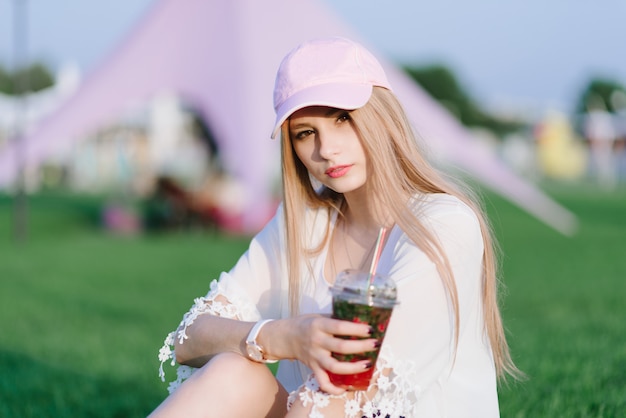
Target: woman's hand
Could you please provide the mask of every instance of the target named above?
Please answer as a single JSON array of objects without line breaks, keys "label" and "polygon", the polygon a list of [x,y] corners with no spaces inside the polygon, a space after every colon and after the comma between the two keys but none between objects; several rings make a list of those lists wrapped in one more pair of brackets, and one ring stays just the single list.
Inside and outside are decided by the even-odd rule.
[{"label": "woman's hand", "polygon": [[[297,359],[307,365],[314,373],[322,391],[337,395],[344,393],[345,389],[335,386],[330,382],[327,371],[337,374],[352,374],[362,372],[375,365],[366,360],[351,362],[342,362],[332,357],[331,352],[343,354],[356,354],[376,350],[378,346],[377,340],[370,338],[370,325],[334,319],[319,315],[304,315],[299,317],[273,321],[266,326],[259,337],[261,345],[265,347],[269,356],[284,359]],[[336,336],[352,336],[360,339],[343,339]]]}]

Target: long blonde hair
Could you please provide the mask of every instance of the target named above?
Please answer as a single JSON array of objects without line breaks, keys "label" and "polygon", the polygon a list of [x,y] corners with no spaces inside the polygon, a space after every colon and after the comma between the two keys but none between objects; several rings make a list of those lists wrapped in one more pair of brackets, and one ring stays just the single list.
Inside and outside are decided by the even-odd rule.
[{"label": "long blonde hair", "polygon": [[[407,235],[435,264],[451,301],[455,322],[455,345],[459,341],[459,304],[456,284],[446,255],[432,233],[418,219],[407,204],[410,197],[433,193],[444,193],[455,196],[472,208],[478,217],[484,242],[482,292],[485,328],[491,345],[498,376],[510,375],[516,377],[522,376],[511,359],[498,305],[498,294],[497,261],[495,243],[488,223],[478,202],[469,189],[463,187],[457,182],[446,178],[426,160],[404,111],[393,93],[385,88],[375,87],[370,99],[365,106],[350,112],[350,117],[365,150],[371,170],[366,186],[371,194],[390,211],[395,222]],[[306,248],[301,219],[307,207],[334,209],[339,210],[343,202],[343,195],[326,188],[316,192],[311,183],[308,172],[293,150],[286,121],[282,128],[282,161],[287,248],[290,290],[290,311],[295,315],[299,308],[300,288],[301,254],[310,254],[316,249]],[[309,258],[305,257],[305,265],[310,268]]]}]

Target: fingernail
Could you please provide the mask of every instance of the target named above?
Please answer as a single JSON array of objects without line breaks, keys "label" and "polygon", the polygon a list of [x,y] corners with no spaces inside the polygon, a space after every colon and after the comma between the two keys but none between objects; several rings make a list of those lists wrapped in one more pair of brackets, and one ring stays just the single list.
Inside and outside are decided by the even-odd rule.
[{"label": "fingernail", "polygon": [[374,343],[374,348],[379,348],[381,345],[381,341],[377,340]]},{"label": "fingernail", "polygon": [[367,362],[365,365],[365,369],[368,369],[372,367],[373,366],[372,362]]},{"label": "fingernail", "polygon": [[374,332],[374,328],[370,326],[368,332],[369,335],[371,336]]}]

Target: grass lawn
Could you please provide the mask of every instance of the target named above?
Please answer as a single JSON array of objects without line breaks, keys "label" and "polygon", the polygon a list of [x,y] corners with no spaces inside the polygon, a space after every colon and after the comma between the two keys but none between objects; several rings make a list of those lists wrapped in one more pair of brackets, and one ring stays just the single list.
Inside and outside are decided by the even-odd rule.
[{"label": "grass lawn", "polygon": [[493,200],[491,211],[503,251],[503,276],[508,294],[505,300],[504,313],[514,357],[521,369],[527,373],[529,380],[500,390],[502,417],[626,417],[626,237],[626,189],[609,194],[585,187],[563,186],[559,188],[548,188],[551,194],[579,217],[580,231],[574,238],[566,238],[544,227],[505,202]]},{"label": "grass lawn", "polygon": [[[11,201],[0,196],[0,417],[144,417],[166,396],[166,385],[157,378],[157,352],[167,332],[174,328],[195,297],[203,294],[220,271],[231,266],[247,245],[247,239],[200,231],[153,236],[124,237],[109,235],[96,227],[99,203],[96,199],[51,195],[31,199],[29,239],[18,245],[11,238]],[[626,190],[608,194],[585,187],[562,186],[547,188],[550,193],[580,217],[581,229],[574,238],[565,238],[496,196],[487,195],[487,205],[503,250],[503,281],[507,290],[503,310],[514,358],[529,380],[500,388],[502,417],[618,417],[626,415],[626,305]]]}]

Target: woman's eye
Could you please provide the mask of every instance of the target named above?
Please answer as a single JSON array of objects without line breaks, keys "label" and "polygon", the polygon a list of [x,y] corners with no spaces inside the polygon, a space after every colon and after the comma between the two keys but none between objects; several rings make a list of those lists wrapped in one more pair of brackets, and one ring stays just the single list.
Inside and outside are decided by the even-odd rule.
[{"label": "woman's eye", "polygon": [[311,130],[303,130],[305,131],[300,131],[295,134],[294,137],[295,139],[300,140],[305,138],[313,133],[313,131]]},{"label": "woman's eye", "polygon": [[351,119],[349,113],[347,112],[342,112],[338,117],[338,122],[343,122],[348,121]]}]

